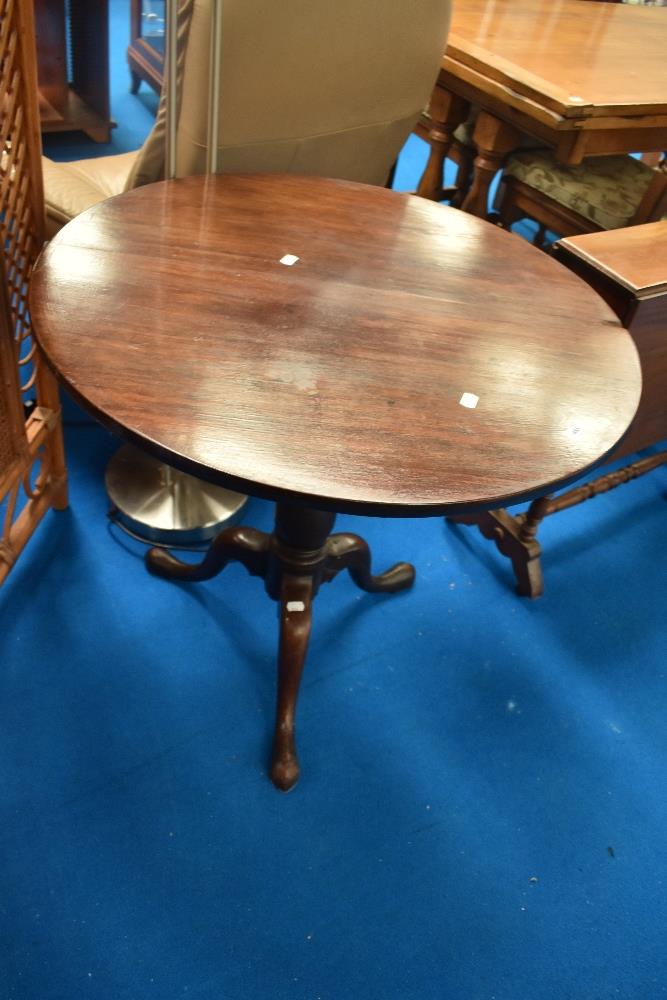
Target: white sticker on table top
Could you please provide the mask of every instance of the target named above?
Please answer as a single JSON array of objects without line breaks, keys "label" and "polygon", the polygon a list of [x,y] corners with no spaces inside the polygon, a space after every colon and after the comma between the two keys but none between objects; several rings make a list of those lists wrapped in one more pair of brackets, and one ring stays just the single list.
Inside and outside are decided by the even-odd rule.
[{"label": "white sticker on table top", "polygon": [[280,259],[280,263],[287,266],[292,266],[299,261],[299,257],[293,254],[286,254]]},{"label": "white sticker on table top", "polygon": [[479,397],[472,393],[468,392],[464,392],[459,400],[459,404],[464,407],[469,408],[476,408],[479,401]]}]

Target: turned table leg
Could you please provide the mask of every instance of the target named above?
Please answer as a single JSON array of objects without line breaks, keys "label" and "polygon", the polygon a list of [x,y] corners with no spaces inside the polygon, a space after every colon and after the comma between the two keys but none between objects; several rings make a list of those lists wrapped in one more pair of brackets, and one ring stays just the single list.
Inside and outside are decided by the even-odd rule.
[{"label": "turned table leg", "polygon": [[495,118],[482,110],[477,117],[473,138],[478,151],[474,161],[473,180],[469,191],[461,206],[463,211],[485,219],[488,214],[488,201],[489,189],[494,176],[501,167],[506,156],[520,144],[520,133],[512,126]]},{"label": "turned table leg", "polygon": [[437,86],[431,98],[429,109],[431,124],[428,138],[430,150],[426,167],[417,187],[417,195],[433,201],[441,201],[445,195],[443,185],[445,160],[453,139],[454,130],[467,119],[470,107],[467,101]]}]

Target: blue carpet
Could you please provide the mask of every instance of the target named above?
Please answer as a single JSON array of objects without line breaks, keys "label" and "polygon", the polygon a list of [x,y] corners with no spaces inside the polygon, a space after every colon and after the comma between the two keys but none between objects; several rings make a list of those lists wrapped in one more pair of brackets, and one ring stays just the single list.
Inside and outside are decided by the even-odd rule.
[{"label": "blue carpet", "polygon": [[[108,525],[102,472],[117,443],[70,404],[66,432],[71,479],[71,510],[48,515],[0,594],[0,858],[0,1000],[195,1000],[656,1000],[667,995],[665,830],[667,826],[667,661],[664,637],[667,468],[547,521],[542,531],[547,592],[532,603],[513,595],[509,566],[475,530],[445,525],[442,519],[388,521],[340,516],[338,528],[363,532],[373,547],[377,568],[408,557],[419,570],[413,591],[389,597],[360,594],[345,576],[324,588],[315,604],[315,626],[299,710],[303,780],[289,797],[278,794],[265,777],[274,699],[276,613],[258,581],[236,565],[209,583],[182,587],[152,578],[142,569],[142,547]],[[115,149],[150,125],[150,108],[126,93],[126,1],[113,0]],[[398,167],[397,186],[414,187],[425,146],[412,138]],[[271,505],[252,499],[245,521],[270,528]],[[73,137],[89,153],[99,148]]]}]

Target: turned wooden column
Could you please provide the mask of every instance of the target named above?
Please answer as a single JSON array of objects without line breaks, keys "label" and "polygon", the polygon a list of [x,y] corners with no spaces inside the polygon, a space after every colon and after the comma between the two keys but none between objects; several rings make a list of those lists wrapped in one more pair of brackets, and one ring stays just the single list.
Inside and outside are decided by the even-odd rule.
[{"label": "turned wooden column", "polygon": [[441,201],[443,193],[443,185],[444,163],[456,128],[466,120],[470,111],[469,102],[437,86],[432,95],[429,107],[429,113],[432,123],[428,138],[430,149],[427,165],[417,187],[417,195],[435,201]]},{"label": "turned wooden column", "polygon": [[477,155],[474,162],[474,173],[471,187],[462,205],[463,211],[485,219],[488,212],[488,193],[493,178],[510,152],[520,144],[520,133],[512,126],[494,117],[485,111],[481,111],[478,116],[473,135],[473,140],[477,149]]}]

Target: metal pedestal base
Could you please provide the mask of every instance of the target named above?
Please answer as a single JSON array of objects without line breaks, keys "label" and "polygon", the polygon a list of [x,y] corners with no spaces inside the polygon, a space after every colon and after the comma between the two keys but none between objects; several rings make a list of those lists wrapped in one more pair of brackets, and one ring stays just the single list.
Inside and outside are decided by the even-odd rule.
[{"label": "metal pedestal base", "polygon": [[112,504],[110,517],[131,535],[151,544],[172,547],[186,547],[209,541],[223,529],[236,521],[247,501],[246,496],[211,484],[172,468],[131,445],[124,445],[113,457],[107,467],[105,478],[106,488]]}]

